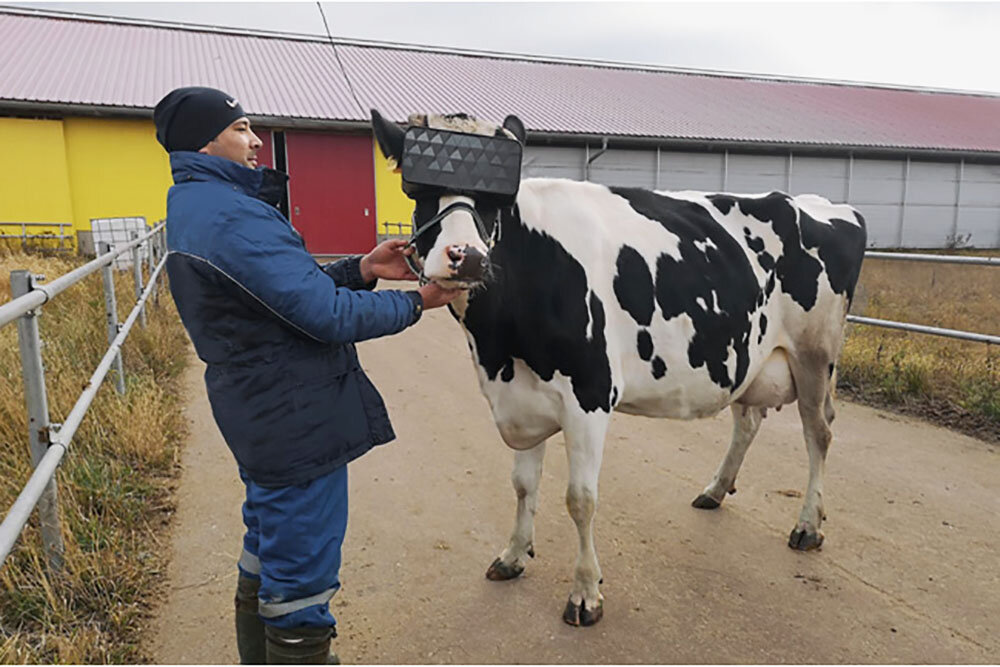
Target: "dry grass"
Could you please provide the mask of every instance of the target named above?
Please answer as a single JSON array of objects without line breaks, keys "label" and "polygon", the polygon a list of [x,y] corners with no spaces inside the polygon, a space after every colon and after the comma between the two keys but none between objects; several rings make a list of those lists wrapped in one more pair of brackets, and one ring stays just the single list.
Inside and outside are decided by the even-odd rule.
[{"label": "dry grass", "polygon": [[[179,397],[179,377],[186,361],[186,337],[165,285],[157,306],[148,305],[149,326],[144,331],[137,323],[123,349],[127,392],[119,397],[109,377],[100,389],[57,473],[62,532],[66,550],[66,570],[56,575],[46,569],[36,517],[32,518],[0,572],[0,663],[133,663],[146,660],[137,641],[149,617],[149,602],[159,586],[168,545],[157,537],[172,509],[169,484],[176,475],[178,448],[185,430]],[[59,423],[68,413],[107,347],[101,275],[95,273],[43,307],[40,322],[51,420]],[[13,323],[0,329],[0,399],[0,505],[9,508],[31,473],[16,327]],[[0,256],[0,303],[10,299],[9,272],[24,268],[55,278],[82,262],[74,257],[48,257],[19,254]],[[119,317],[123,322],[134,300],[130,272],[116,272]]]},{"label": "dry grass", "polygon": [[[882,405],[893,405],[992,440],[1000,440],[1000,351],[995,346],[860,325],[851,325],[838,368],[840,384],[853,396]],[[1000,271],[997,267],[956,265],[869,259],[864,264],[858,293],[852,314],[995,335],[1000,334]],[[1000,256],[1000,251],[979,251],[962,253]]]}]

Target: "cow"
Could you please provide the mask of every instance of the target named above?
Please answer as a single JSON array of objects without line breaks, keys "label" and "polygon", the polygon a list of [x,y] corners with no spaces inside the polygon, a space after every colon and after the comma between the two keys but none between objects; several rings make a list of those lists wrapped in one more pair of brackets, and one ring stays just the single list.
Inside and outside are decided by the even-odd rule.
[{"label": "cow", "polygon": [[[527,178],[512,201],[447,187],[409,188],[415,207],[414,268],[424,279],[468,290],[450,306],[452,314],[464,329],[481,388],[503,441],[516,452],[512,480],[517,499],[515,527],[508,543],[486,572],[491,581],[518,577],[534,552],[534,519],[546,439],[562,431],[570,464],[566,503],[580,537],[574,579],[562,619],[572,625],[593,625],[603,617],[602,577],[592,534],[605,436],[612,412],[679,419],[709,418],[729,406],[734,424],[728,452],[693,507],[717,509],[734,486],[741,463],[768,410],[797,401],[809,460],[809,481],[802,508],[787,544],[795,550],[817,549],[823,542],[822,472],[832,436],[834,371],[866,244],[865,221],[856,209],[813,195],[654,191],[553,178]],[[520,120],[511,115],[499,126],[464,114],[411,116],[409,125],[525,141],[526,133]],[[374,136],[390,164],[402,164],[404,130],[372,110]]]}]

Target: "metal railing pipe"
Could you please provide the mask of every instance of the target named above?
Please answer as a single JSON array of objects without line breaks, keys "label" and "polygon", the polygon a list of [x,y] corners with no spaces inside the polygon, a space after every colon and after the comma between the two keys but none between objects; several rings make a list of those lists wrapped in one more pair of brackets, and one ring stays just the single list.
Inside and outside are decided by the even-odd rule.
[{"label": "metal railing pipe", "polygon": [[[131,312],[88,382],[85,389],[65,419],[62,426],[51,438],[52,443],[68,447],[88,408],[93,401],[100,386],[107,374],[129,332],[139,315],[140,309],[145,303],[151,293],[152,279],[144,291],[139,301]],[[164,258],[154,271],[154,277],[158,275],[166,263]]]},{"label": "metal railing pipe", "polygon": [[[107,336],[109,345],[113,344],[122,327],[118,321],[117,305],[113,272],[111,265],[104,265],[102,269],[102,279],[105,298],[107,326]],[[120,350],[115,357],[114,362],[117,376],[115,383],[119,394],[125,394],[124,376],[122,356]],[[108,242],[100,242],[101,251],[107,252],[109,247]]]},{"label": "metal railing pipe", "polygon": [[[31,311],[17,320],[17,325],[25,400],[28,419],[28,438],[33,466],[37,467],[44,456],[50,443],[50,425],[44,366],[41,350],[42,345],[39,333],[38,311]],[[62,570],[64,549],[59,520],[57,487],[54,480],[50,480],[43,491],[38,503],[40,527],[47,562],[53,571]],[[10,275],[12,295],[20,296],[33,290],[35,277],[31,272],[24,270],[15,270]]]},{"label": "metal railing pipe", "polygon": [[915,324],[905,323],[866,317],[847,315],[847,321],[854,323],[928,334],[990,344],[1000,345],[1000,336],[989,335]]},{"label": "metal railing pipe", "polygon": [[[47,445],[26,485],[0,525],[0,568],[4,563],[36,506],[44,502],[45,493],[55,481],[55,473],[74,436],[126,338],[155,287],[157,277],[164,267],[166,259],[162,258],[150,276],[148,284],[95,370],[82,393],[59,429],[54,425],[50,425],[47,431]],[[108,258],[112,259],[126,249],[109,254]],[[95,264],[94,270],[101,268],[103,264]],[[45,518],[43,517],[43,534],[45,529]],[[41,369],[40,357],[36,360]]]},{"label": "metal railing pipe", "polygon": [[[132,248],[134,295],[137,302],[143,290],[142,262],[141,249],[141,245],[137,245]],[[147,326],[147,320],[144,306],[140,312],[140,321],[141,327],[145,329]],[[135,241],[138,236],[138,232],[132,232],[133,238]]]},{"label": "metal railing pipe", "polygon": [[942,255],[911,253],[895,253],[876,251],[865,251],[865,258],[882,259],[904,261],[918,261],[961,264],[973,264],[993,266],[1000,266],[1000,257]]},{"label": "metal railing pipe", "polygon": [[56,470],[66,450],[64,446],[58,444],[54,444],[47,449],[43,458],[39,462],[25,487],[18,497],[0,526],[0,566],[2,566],[21,533],[33,510],[46,490],[49,483],[53,478]]},{"label": "metal railing pipe", "polygon": [[34,290],[28,294],[13,300],[0,306],[0,327],[4,326],[12,321],[52,299],[56,295],[92,273],[113,262],[114,258],[150,237],[161,229],[165,225],[165,221],[138,239],[116,248],[112,253],[101,256],[47,284],[41,285],[36,285]]}]

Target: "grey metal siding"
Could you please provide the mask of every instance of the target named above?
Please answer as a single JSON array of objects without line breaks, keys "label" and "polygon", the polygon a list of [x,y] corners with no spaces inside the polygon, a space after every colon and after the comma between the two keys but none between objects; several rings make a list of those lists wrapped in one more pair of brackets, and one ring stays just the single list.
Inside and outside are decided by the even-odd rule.
[{"label": "grey metal siding", "polygon": [[[653,189],[656,185],[656,150],[642,150],[610,149],[596,156],[590,166],[590,180],[607,185]],[[590,147],[591,157],[597,154],[598,148]]]},{"label": "grey metal siding", "polygon": [[[870,248],[937,248],[953,246],[1000,247],[1000,166],[924,160],[852,158],[840,156],[761,155],[742,152],[693,152],[660,149],[658,161],[656,149],[611,149],[597,156],[590,165],[590,180],[608,185],[654,188],[664,191],[695,190],[752,194],[780,190],[793,194],[816,193],[838,203],[847,202],[859,209],[867,221]],[[600,148],[528,146],[525,155],[523,176],[563,177],[578,180],[585,179],[587,156],[593,157]]]},{"label": "grey metal siding", "polygon": [[728,175],[726,188],[729,192],[748,194],[766,193],[777,190],[782,192],[787,189],[788,165],[787,156],[755,155],[750,155],[738,153],[730,153],[728,163]]},{"label": "grey metal siding", "polygon": [[1000,247],[1000,165],[967,165],[964,168],[956,233],[957,239],[967,245],[979,247]]},{"label": "grey metal siding", "polygon": [[571,147],[526,146],[522,168],[522,177],[544,177],[567,178],[575,180],[584,180],[585,151],[581,148]]},{"label": "grey metal siding", "polygon": [[793,156],[790,193],[811,193],[821,195],[836,203],[842,203],[846,201],[848,196],[847,182],[849,170],[849,160],[845,158],[826,158]]},{"label": "grey metal siding", "polygon": [[692,190],[719,191],[723,188],[722,178],[725,156],[721,153],[697,153],[670,151],[660,151],[659,190]]},{"label": "grey metal siding", "polygon": [[920,248],[944,247],[948,245],[953,226],[958,192],[959,164],[935,163],[911,161],[907,186],[901,243],[901,247]]}]

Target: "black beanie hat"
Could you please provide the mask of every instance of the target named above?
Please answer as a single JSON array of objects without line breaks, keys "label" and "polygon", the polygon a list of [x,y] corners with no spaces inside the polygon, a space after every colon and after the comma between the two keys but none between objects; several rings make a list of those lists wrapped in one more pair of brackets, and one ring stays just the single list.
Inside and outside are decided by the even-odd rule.
[{"label": "black beanie hat", "polygon": [[220,90],[204,87],[186,87],[173,90],[157,103],[153,115],[157,139],[168,152],[179,151],[198,151],[236,120],[246,115],[236,99]]}]

